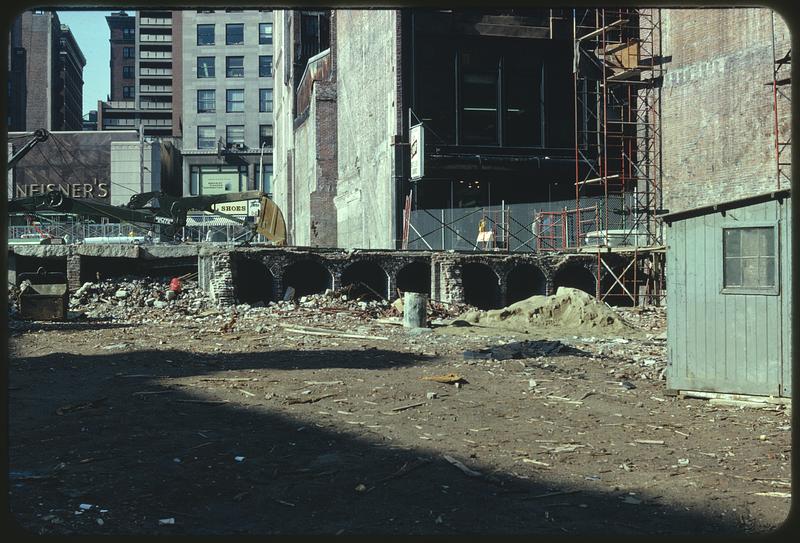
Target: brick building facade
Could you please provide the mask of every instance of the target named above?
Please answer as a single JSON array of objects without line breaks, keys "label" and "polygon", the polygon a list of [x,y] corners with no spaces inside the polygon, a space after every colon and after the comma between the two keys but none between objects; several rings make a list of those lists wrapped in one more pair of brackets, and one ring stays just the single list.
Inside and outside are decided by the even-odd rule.
[{"label": "brick building facade", "polygon": [[[779,14],[763,8],[729,9],[663,9],[663,52],[668,57],[663,84],[662,110],[663,182],[664,204],[671,212],[759,194],[777,188],[774,101],[772,84],[774,59],[784,56],[791,46],[788,27]],[[790,103],[779,97],[778,126],[782,141],[790,131],[791,116]],[[779,90],[790,95],[790,85]],[[789,186],[784,178],[782,187]]]},{"label": "brick building facade", "polygon": [[55,11],[23,11],[13,22],[9,30],[9,54],[8,129],[12,131],[22,131],[43,128],[53,130],[82,130],[82,107],[83,71],[86,61],[68,26],[61,24]]}]

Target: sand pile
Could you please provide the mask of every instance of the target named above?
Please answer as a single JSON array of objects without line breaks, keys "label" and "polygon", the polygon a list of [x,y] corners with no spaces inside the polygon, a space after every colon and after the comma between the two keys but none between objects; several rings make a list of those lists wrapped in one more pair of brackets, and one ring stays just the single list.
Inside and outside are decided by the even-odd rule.
[{"label": "sand pile", "polygon": [[460,318],[470,323],[513,330],[533,332],[543,328],[553,328],[566,329],[584,334],[622,333],[634,331],[632,327],[621,318],[615,311],[586,292],[568,287],[559,287],[555,295],[549,296],[537,295],[515,303],[503,309],[483,311],[475,310],[466,312]]}]

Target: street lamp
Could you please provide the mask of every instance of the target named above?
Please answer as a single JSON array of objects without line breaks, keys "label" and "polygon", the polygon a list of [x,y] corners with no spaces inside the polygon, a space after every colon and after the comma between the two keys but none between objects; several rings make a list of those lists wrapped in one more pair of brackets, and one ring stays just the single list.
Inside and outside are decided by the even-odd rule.
[{"label": "street lamp", "polygon": [[264,192],[263,168],[263,157],[264,151],[266,147],[266,142],[261,144],[260,156],[259,167],[258,178],[261,185],[261,191]]}]

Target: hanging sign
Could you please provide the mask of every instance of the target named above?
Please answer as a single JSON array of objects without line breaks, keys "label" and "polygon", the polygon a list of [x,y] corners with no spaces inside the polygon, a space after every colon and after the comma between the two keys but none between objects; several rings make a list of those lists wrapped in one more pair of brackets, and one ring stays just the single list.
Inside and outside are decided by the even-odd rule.
[{"label": "hanging sign", "polygon": [[410,154],[410,176],[411,180],[418,180],[424,176],[424,127],[420,124],[411,127],[409,132]]}]

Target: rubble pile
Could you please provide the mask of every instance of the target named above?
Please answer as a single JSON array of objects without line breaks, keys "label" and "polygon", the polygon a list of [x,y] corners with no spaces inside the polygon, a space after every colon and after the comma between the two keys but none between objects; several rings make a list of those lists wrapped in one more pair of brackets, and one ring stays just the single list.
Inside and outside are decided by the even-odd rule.
[{"label": "rubble pile", "polygon": [[607,305],[582,290],[565,287],[559,287],[555,295],[549,296],[535,295],[502,309],[485,311],[472,310],[463,314],[461,319],[471,323],[512,330],[525,331],[546,328],[552,328],[574,330],[590,330],[606,334],[623,334],[634,330],[620,315]]},{"label": "rubble pile", "polygon": [[665,333],[666,327],[666,308],[657,306],[639,306],[641,307],[621,308],[615,308],[615,311],[627,322],[636,328],[655,333]]},{"label": "rubble pile", "polygon": [[573,346],[590,354],[593,359],[613,359],[624,364],[623,366],[609,371],[615,377],[623,379],[664,380],[667,363],[666,346],[666,339],[663,333],[655,335],[649,333],[645,339],[626,338],[600,339],[592,337],[586,338],[574,338]]},{"label": "rubble pile", "polygon": [[179,293],[170,289],[170,277],[124,278],[85,283],[71,295],[69,306],[71,310],[84,312],[88,318],[107,317],[125,320],[145,314],[141,309],[152,308],[159,311],[169,308],[169,314],[181,313],[186,314],[196,313],[211,304],[209,299],[197,287],[196,281],[183,281]]}]

